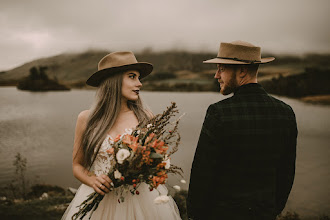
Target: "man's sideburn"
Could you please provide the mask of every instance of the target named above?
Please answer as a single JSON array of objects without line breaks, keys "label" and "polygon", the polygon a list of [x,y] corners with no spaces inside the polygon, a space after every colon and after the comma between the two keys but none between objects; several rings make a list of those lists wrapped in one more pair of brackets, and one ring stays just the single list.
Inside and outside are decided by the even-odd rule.
[{"label": "man's sideburn", "polygon": [[[232,71],[229,82],[225,85],[222,87],[224,87],[221,93],[224,95],[228,95],[232,93],[238,86],[238,83],[236,81],[236,77],[237,67],[235,66],[236,67],[229,66],[225,66],[225,68],[232,68],[233,71]],[[221,92],[221,87],[220,90]]]}]

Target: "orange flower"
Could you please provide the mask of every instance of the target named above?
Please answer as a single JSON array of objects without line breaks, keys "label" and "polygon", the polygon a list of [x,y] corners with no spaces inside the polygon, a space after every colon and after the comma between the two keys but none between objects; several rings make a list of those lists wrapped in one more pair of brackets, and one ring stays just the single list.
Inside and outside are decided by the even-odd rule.
[{"label": "orange flower", "polygon": [[164,141],[160,141],[158,145],[158,147],[160,147],[164,146],[165,142]]},{"label": "orange flower", "polygon": [[156,152],[160,154],[165,154],[167,152],[168,148],[168,147],[165,143],[164,141],[154,140],[153,142],[148,145],[149,146],[155,149]]},{"label": "orange flower", "polygon": [[132,136],[128,134],[126,134],[123,138],[123,143],[128,144],[128,145],[132,144]]},{"label": "orange flower", "polygon": [[123,139],[123,143],[128,144],[128,145],[133,143],[137,143],[138,141],[138,137],[134,137],[134,136],[127,134],[126,134]]},{"label": "orange flower", "polygon": [[160,163],[157,165],[157,168],[158,170],[165,167],[166,163],[164,162]]},{"label": "orange flower", "polygon": [[138,148],[138,144],[136,143],[132,143],[134,144],[130,144],[129,147],[134,151],[132,152],[136,152],[137,148]]},{"label": "orange flower", "polygon": [[158,187],[159,184],[164,184],[166,179],[167,179],[167,174],[164,175],[159,177],[160,176],[153,176],[152,180],[153,184],[153,185],[155,188]]},{"label": "orange flower", "polygon": [[106,151],[108,154],[113,154],[114,152],[114,148],[111,148]]},{"label": "orange flower", "polygon": [[151,133],[146,139],[145,144],[146,144],[150,141],[152,140],[155,135],[155,133]]},{"label": "orange flower", "polygon": [[152,148],[156,148],[158,143],[157,141],[159,140],[155,140],[151,145]]},{"label": "orange flower", "polygon": [[166,172],[164,171],[159,171],[157,174],[157,176],[161,176],[166,175]]},{"label": "orange flower", "polygon": [[155,149],[157,153],[161,154],[165,154],[167,152],[168,148],[168,146],[162,146],[164,147],[160,147],[156,149]]},{"label": "orange flower", "polygon": [[154,176],[152,180],[153,181],[153,185],[155,188],[160,184],[158,183],[159,177],[155,176]]},{"label": "orange flower", "polygon": [[121,136],[120,134],[118,135],[117,136],[114,140],[114,142],[116,142],[120,140]]}]

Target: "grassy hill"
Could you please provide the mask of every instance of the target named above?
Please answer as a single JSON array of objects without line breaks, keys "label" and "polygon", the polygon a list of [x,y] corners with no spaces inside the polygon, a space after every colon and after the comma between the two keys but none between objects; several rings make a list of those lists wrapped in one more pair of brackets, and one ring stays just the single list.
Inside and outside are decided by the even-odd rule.
[{"label": "grassy hill", "polygon": [[87,51],[87,52],[76,54],[61,54],[56,56],[39,59],[33,61],[22,65],[18,67],[0,74],[0,81],[5,81],[18,80],[28,76],[30,69],[34,67],[40,66],[44,66],[48,68],[47,75],[51,78],[56,77],[58,80],[67,82],[84,79],[85,78],[96,70],[98,61],[105,55],[108,53],[104,51]]},{"label": "grassy hill", "polygon": [[[218,91],[218,84],[212,80],[217,65],[203,64],[202,61],[212,58],[217,54],[213,53],[197,53],[182,51],[172,51],[154,52],[146,50],[136,54],[138,61],[151,62],[154,66],[154,72],[143,80],[145,90],[158,90],[185,91]],[[57,81],[70,87],[85,87],[85,82],[88,77],[97,70],[97,64],[102,57],[109,53],[110,51],[90,50],[80,53],[66,53],[51,57],[43,58],[26,63],[18,67],[8,71],[0,72],[0,85],[17,85],[17,82],[25,77],[27,77],[31,68],[41,66],[47,67],[47,74],[50,79],[56,79]],[[292,75],[298,75],[305,72],[305,68],[315,68],[330,69],[330,54],[308,54],[303,56],[281,55],[275,56],[276,60],[270,64],[261,65],[259,71],[259,81],[265,81],[280,77],[286,77]],[[273,56],[269,54],[263,57]]]}]

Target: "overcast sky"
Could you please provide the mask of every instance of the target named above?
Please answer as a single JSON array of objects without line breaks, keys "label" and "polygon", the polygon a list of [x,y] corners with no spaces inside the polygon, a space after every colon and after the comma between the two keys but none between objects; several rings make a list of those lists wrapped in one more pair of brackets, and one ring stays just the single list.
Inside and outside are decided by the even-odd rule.
[{"label": "overcast sky", "polygon": [[0,70],[7,70],[37,58],[56,55],[60,53],[74,51],[82,51],[92,48],[98,48],[111,51],[120,50],[132,50],[136,52],[150,46],[154,51],[161,50],[174,49],[194,51],[208,51],[217,53],[220,42],[230,42],[236,40],[245,40],[262,47],[262,51],[274,53],[288,53],[301,54],[311,52],[330,53],[330,12],[330,0],[324,0],[115,0],[0,0]]}]

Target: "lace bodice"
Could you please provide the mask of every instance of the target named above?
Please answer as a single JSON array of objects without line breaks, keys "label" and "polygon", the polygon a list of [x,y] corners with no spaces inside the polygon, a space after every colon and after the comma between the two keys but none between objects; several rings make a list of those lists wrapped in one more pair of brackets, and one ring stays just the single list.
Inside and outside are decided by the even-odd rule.
[{"label": "lace bodice", "polygon": [[[114,143],[113,138],[109,135],[107,135],[102,144],[99,151],[97,156],[92,166],[91,171],[97,176],[104,174],[108,174],[109,170],[110,172],[111,166],[110,162],[112,159],[113,155],[109,155],[106,151],[112,148],[112,146]],[[122,136],[126,134],[131,134],[133,130],[129,129],[125,129],[125,132],[122,134],[120,135]]]}]

